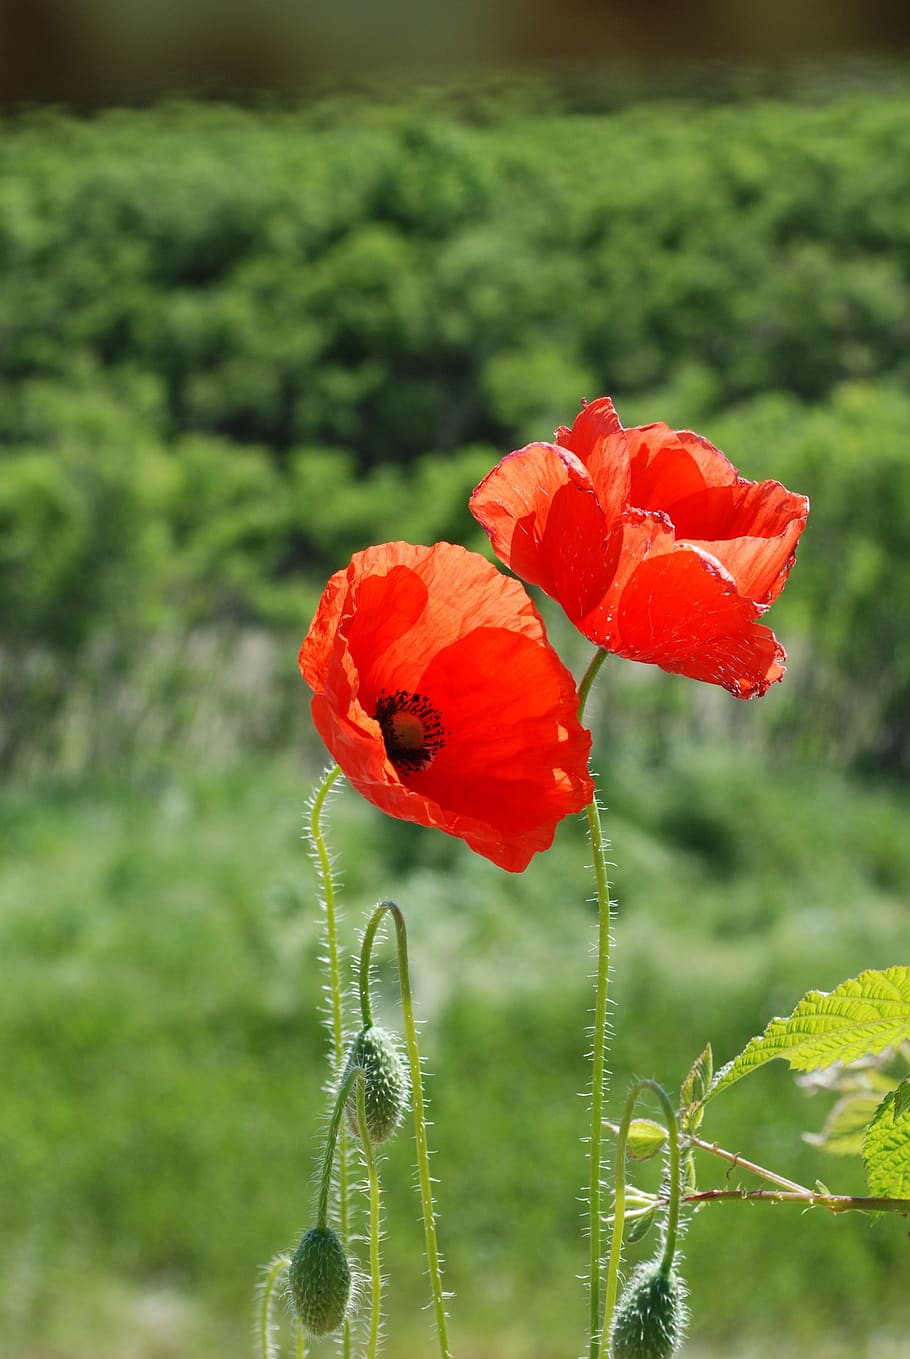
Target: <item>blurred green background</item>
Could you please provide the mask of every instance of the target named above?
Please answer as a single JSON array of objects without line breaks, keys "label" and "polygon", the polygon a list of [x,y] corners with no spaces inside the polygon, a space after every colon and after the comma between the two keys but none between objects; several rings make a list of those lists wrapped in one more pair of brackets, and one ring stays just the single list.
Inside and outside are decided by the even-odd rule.
[{"label": "blurred green background", "polygon": [[[812,497],[813,511],[791,582],[770,620],[791,654],[788,677],[757,705],[617,660],[602,671],[591,712],[618,899],[612,1110],[633,1075],[677,1085],[708,1038],[721,1062],[811,986],[827,989],[864,968],[906,961],[910,868],[910,72],[894,65],[811,77],[774,92],[750,75],[658,88],[640,78],[493,78],[423,89],[329,92],[297,104],[164,103],[76,116],[44,107],[11,114],[0,124],[0,1042],[0,1351],[5,1359],[160,1359],[247,1355],[257,1270],[308,1224],[326,1075],[315,879],[301,835],[306,797],[326,758],[311,730],[295,654],[325,579],[359,547],[389,538],[485,545],[465,506],[471,487],[503,453],[572,419],[582,398],[612,393],[624,422],[697,427],[753,479],[773,477]],[[585,1320],[581,1194],[593,912],[583,825],[565,822],[553,851],[513,878],[444,837],[386,820],[345,791],[331,807],[350,943],[376,898],[393,895],[406,911],[425,1048],[455,1350],[462,1359],[554,1359],[580,1350]],[[702,1213],[685,1241],[694,1317],[688,1356],[898,1356],[910,1325],[906,1227],[735,1205]],[[861,1193],[861,1166],[829,1159],[800,1140],[828,1111],[773,1066],[720,1101],[705,1134],[802,1182]],[[432,1354],[408,1138],[402,1135],[385,1162],[390,1355]],[[579,674],[586,651],[544,601],[559,650]],[[398,1025],[391,950],[380,975],[386,1021]]]}]

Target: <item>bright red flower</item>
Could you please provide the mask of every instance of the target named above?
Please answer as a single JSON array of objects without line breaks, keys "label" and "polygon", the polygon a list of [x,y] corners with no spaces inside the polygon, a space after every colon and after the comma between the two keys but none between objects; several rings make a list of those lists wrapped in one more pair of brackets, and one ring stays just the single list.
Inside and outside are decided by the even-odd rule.
[{"label": "bright red flower", "polygon": [[575,625],[598,646],[621,656],[721,685],[740,698],[757,697],[784,674],[785,652],[770,629],[756,622],[783,589],[808,512],[808,500],[773,481],[745,481],[721,451],[695,433],[674,431],[662,423],[624,430],[608,397],[584,406],[571,428],[560,427],[553,443],[535,443],[506,456],[476,488],[470,506],[503,562],[559,602]]},{"label": "bright red flower", "polygon": [[313,690],[312,713],[317,730],[352,785],[368,800],[392,816],[438,828],[465,840],[472,849],[509,871],[522,871],[534,853],[550,847],[558,820],[590,803],[594,791],[587,767],[591,738],[577,720],[578,697],[574,681],[547,641],[543,623],[523,587],[480,556],[445,542],[426,549],[399,542],[366,549],[330,579],[298,657],[301,674]]}]

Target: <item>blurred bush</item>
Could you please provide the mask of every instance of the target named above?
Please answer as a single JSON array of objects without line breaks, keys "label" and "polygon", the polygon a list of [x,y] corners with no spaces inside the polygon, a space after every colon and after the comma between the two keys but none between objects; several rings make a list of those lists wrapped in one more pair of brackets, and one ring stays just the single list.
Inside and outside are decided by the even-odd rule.
[{"label": "blurred bush", "polygon": [[59,745],[60,689],[135,683],[137,656],[198,629],[257,630],[292,654],[325,576],[371,540],[447,537],[481,545],[465,504],[472,485],[502,453],[571,419],[582,397],[612,392],[626,424],[658,419],[699,428],[752,477],[776,477],[811,495],[814,507],[795,582],[774,613],[795,662],[791,701],[776,702],[765,727],[792,735],[796,700],[803,746],[898,771],[910,766],[907,554],[910,300],[910,97],[894,82],[808,101],[640,102],[602,114],[513,90],[472,103],[419,93],[386,103],[336,96],[293,110],[178,104],[78,118],[42,110],[0,123],[0,689],[9,718],[0,725],[0,758],[7,766]]}]

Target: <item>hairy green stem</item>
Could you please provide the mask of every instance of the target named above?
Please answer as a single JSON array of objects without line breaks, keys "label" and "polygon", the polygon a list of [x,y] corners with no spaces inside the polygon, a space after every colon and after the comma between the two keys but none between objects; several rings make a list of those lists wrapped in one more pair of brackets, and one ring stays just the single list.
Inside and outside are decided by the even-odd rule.
[{"label": "hairy green stem", "polygon": [[259,1319],[259,1333],[260,1359],[276,1359],[277,1351],[273,1343],[272,1316],[272,1307],[276,1288],[286,1275],[291,1263],[290,1257],[282,1254],[273,1260],[262,1283]]},{"label": "hairy green stem", "polygon": [[800,1184],[782,1176],[742,1157],[738,1154],[727,1151],[719,1146],[716,1142],[710,1143],[692,1134],[685,1134],[686,1144],[726,1160],[733,1168],[738,1167],[763,1179],[781,1189],[801,1195],[810,1195],[812,1191]]},{"label": "hairy green stem", "polygon": [[371,1283],[371,1316],[367,1359],[376,1359],[378,1352],[382,1288],[380,1252],[380,1190],[376,1159],[367,1121],[365,1080],[361,1078],[357,1087],[357,1114],[368,1181],[370,1210],[369,1219],[369,1244]]},{"label": "hairy green stem", "polygon": [[613,1217],[613,1232],[607,1279],[607,1291],[601,1341],[601,1354],[606,1354],[606,1346],[616,1305],[625,1216],[625,1170],[627,1142],[635,1105],[640,1095],[646,1091],[654,1093],[661,1103],[667,1124],[669,1148],[669,1185],[668,1210],[660,1272],[668,1274],[673,1262],[677,1242],[681,1196],[680,1191],[680,1142],[676,1115],[669,1098],[661,1085],[654,1080],[641,1079],[629,1089],[617,1138],[615,1170],[615,1203]]},{"label": "hairy green stem", "polygon": [[394,901],[383,901],[375,908],[365,932],[361,953],[360,980],[361,1004],[365,1027],[373,1021],[369,998],[369,977],[370,955],[380,921],[386,912],[392,915],[396,931],[399,981],[405,1038],[410,1072],[419,1189],[424,1227],[426,1256],[441,1359],[451,1359],[447,1331],[447,1320],[440,1259],[436,1234],[435,1211],[433,1202],[420,1057],[410,984],[406,925],[400,909]]},{"label": "hairy green stem", "polygon": [[[606,1067],[608,994],[610,969],[610,939],[611,917],[610,888],[606,856],[607,848],[595,795],[586,812],[592,848],[598,909],[598,944],[592,1048],[591,1124],[589,1151],[588,1222],[590,1252],[589,1293],[589,1359],[596,1359],[600,1351],[601,1331],[601,1290],[603,1259],[601,1232],[602,1215],[601,1208],[603,1165],[603,1114]],[[608,653],[599,648],[588,666],[579,686],[579,721],[583,720],[584,712],[593,682]]]},{"label": "hairy green stem", "polygon": [[589,1352],[592,1359],[600,1353],[601,1286],[602,1264],[601,1224],[602,1220],[601,1203],[603,1164],[603,1116],[607,1037],[607,1014],[610,960],[610,927],[611,921],[610,890],[606,861],[606,844],[603,835],[596,798],[586,809],[593,853],[598,907],[598,952],[592,1049],[591,1129],[589,1151],[589,1192],[588,1207],[590,1260],[589,1293],[590,1312],[589,1325]]},{"label": "hairy green stem", "polygon": [[[340,766],[334,765],[327,769],[311,800],[310,807],[309,838],[315,854],[322,893],[327,952],[328,983],[333,1072],[340,1072],[344,1052],[344,1027],[335,881],[331,857],[322,828],[322,815],[330,790],[342,774]],[[349,1234],[349,1155],[346,1130],[342,1130],[338,1150],[338,1207],[340,1235],[346,1242]],[[350,1322],[344,1322],[342,1349],[343,1359],[350,1359],[351,1349]]]},{"label": "hairy green stem", "polygon": [[352,1066],[344,1072],[337,1088],[336,1097],[324,1143],[317,1211],[317,1225],[321,1228],[327,1227],[336,1145],[346,1102],[356,1080],[364,1074],[359,1067]]},{"label": "hairy green stem", "polygon": [[687,1204],[699,1204],[721,1201],[737,1201],[764,1202],[774,1204],[793,1203],[808,1207],[820,1207],[835,1214],[852,1211],[875,1212],[891,1212],[910,1216],[910,1199],[863,1196],[835,1195],[810,1191],[793,1192],[780,1190],[712,1189],[684,1195],[683,1201]]},{"label": "hairy green stem", "polygon": [[315,853],[322,892],[322,902],[325,916],[329,981],[330,1011],[334,1066],[337,1071],[342,1059],[344,1042],[344,1034],[337,925],[336,892],[331,858],[322,829],[321,818],[329,792],[341,774],[340,766],[335,765],[327,770],[311,801],[310,808],[309,837]]},{"label": "hairy green stem", "polygon": [[582,720],[588,697],[595,678],[609,653],[599,647],[588,666],[579,686],[578,692],[579,700],[579,720]]}]

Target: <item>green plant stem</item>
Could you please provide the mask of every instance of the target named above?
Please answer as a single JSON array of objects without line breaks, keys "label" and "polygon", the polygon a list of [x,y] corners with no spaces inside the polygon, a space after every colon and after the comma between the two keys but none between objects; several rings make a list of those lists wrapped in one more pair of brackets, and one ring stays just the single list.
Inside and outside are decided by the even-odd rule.
[{"label": "green plant stem", "polygon": [[810,1191],[795,1192],[759,1189],[712,1189],[684,1195],[683,1202],[694,1205],[711,1202],[732,1201],[764,1202],[774,1204],[793,1203],[808,1207],[821,1207],[833,1213],[842,1213],[852,1211],[875,1212],[892,1212],[910,1216],[910,1199],[885,1198],[865,1196],[834,1195]]},{"label": "green plant stem", "polygon": [[334,1067],[338,1070],[343,1054],[344,1034],[337,925],[336,892],[331,858],[322,829],[321,819],[328,794],[343,771],[336,765],[327,770],[311,801],[310,808],[309,837],[315,853],[322,892],[322,902],[326,921],[327,957],[329,976],[330,1009]]},{"label": "green plant stem", "polygon": [[271,1314],[275,1290],[279,1282],[287,1273],[291,1262],[288,1256],[282,1255],[275,1258],[271,1263],[262,1285],[259,1324],[260,1359],[274,1359],[277,1353],[272,1341],[272,1331]]},{"label": "green plant stem", "polygon": [[744,1158],[737,1153],[730,1152],[720,1147],[716,1142],[710,1143],[692,1134],[685,1134],[685,1141],[689,1145],[725,1160],[733,1167],[738,1167],[761,1178],[783,1190],[802,1195],[810,1195],[812,1191],[800,1184],[777,1174]]},{"label": "green plant stem", "polygon": [[350,1067],[343,1075],[339,1083],[323,1149],[323,1161],[320,1175],[317,1214],[317,1225],[323,1229],[328,1223],[329,1203],[331,1192],[336,1145],[346,1102],[355,1081],[363,1075],[359,1067]]},{"label": "green plant stem", "polygon": [[607,1014],[610,960],[610,928],[611,922],[610,889],[606,863],[606,845],[602,832],[599,810],[595,799],[586,809],[593,853],[598,907],[598,948],[592,1050],[591,1131],[589,1151],[589,1235],[590,1253],[589,1298],[590,1306],[589,1351],[591,1359],[595,1359],[600,1351],[601,1287],[602,1265],[601,1224],[602,1220],[601,1204],[603,1161],[603,1116],[607,1036]]},{"label": "green plant stem", "polygon": [[394,901],[383,901],[375,909],[367,925],[361,950],[360,981],[361,1004],[365,1026],[373,1022],[369,998],[369,977],[370,955],[380,921],[385,913],[391,914],[396,930],[399,981],[404,1029],[410,1074],[419,1188],[425,1237],[425,1249],[441,1359],[451,1359],[447,1331],[447,1320],[440,1259],[437,1240],[427,1137],[420,1057],[410,984],[406,925],[400,909]]},{"label": "green plant stem", "polygon": [[655,1080],[641,1079],[629,1089],[617,1138],[615,1169],[615,1200],[611,1249],[607,1277],[606,1299],[601,1337],[600,1353],[604,1356],[616,1304],[625,1215],[625,1169],[627,1141],[635,1105],[640,1095],[646,1091],[654,1093],[661,1102],[667,1123],[669,1151],[669,1184],[668,1211],[661,1265],[661,1272],[667,1275],[672,1265],[677,1244],[680,1204],[680,1149],[678,1128],[675,1112],[665,1090]]},{"label": "green plant stem", "polygon": [[370,1211],[369,1218],[369,1244],[371,1283],[371,1315],[368,1348],[368,1359],[376,1359],[378,1352],[382,1289],[380,1250],[380,1190],[376,1159],[367,1121],[365,1080],[358,1081],[357,1094],[358,1123],[368,1179]]},{"label": "green plant stem", "polygon": [[[585,809],[592,847],[598,909],[598,944],[592,1050],[591,1126],[589,1152],[588,1220],[590,1255],[589,1292],[589,1359],[597,1359],[600,1349],[602,1258],[601,1224],[602,1220],[601,1203],[603,1164],[603,1114],[606,1065],[608,991],[609,987],[611,908],[606,849],[596,797]],[[593,682],[608,653],[599,648],[591,661],[579,686],[579,720],[583,720],[584,711]]]},{"label": "green plant stem", "polygon": [[588,666],[578,688],[579,704],[579,720],[582,720],[588,697],[595,678],[609,653],[605,650],[598,648]]},{"label": "green plant stem", "polygon": [[[316,859],[321,888],[326,934],[330,1023],[332,1046],[332,1069],[336,1074],[340,1071],[344,1053],[344,1029],[335,881],[331,857],[322,828],[322,815],[330,790],[342,774],[340,766],[334,765],[327,769],[311,800],[310,807],[309,836]],[[346,1131],[342,1129],[338,1149],[338,1200],[339,1228],[342,1239],[347,1242],[349,1231],[349,1157]],[[350,1322],[344,1322],[342,1351],[344,1359],[350,1359],[351,1349]]]},{"label": "green plant stem", "polygon": [[358,976],[358,989],[363,1027],[368,1028],[373,1025],[373,1016],[370,989],[371,956],[377,933],[384,917],[390,909],[390,904],[383,902],[374,910],[365,929],[361,946]]}]

